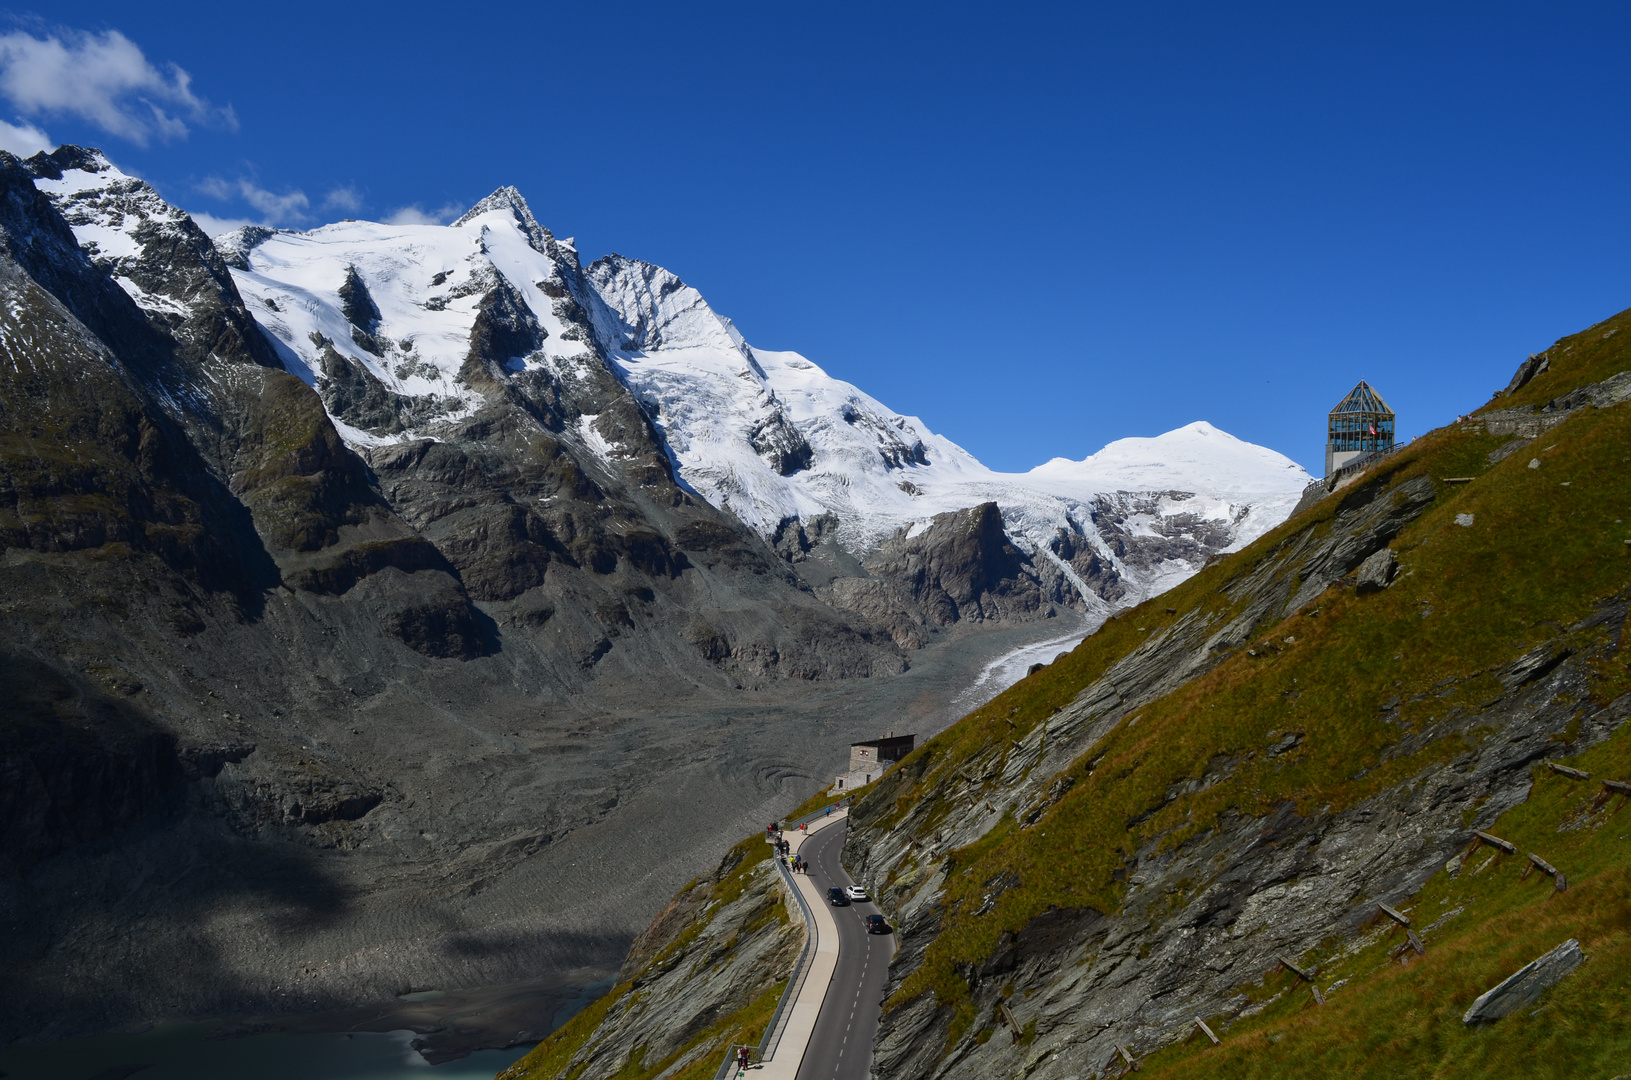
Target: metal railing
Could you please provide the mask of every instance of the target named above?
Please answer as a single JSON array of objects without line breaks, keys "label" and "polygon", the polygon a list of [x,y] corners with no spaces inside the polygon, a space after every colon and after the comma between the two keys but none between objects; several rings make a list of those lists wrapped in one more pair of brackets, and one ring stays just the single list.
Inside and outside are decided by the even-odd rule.
[{"label": "metal railing", "polygon": [[[789,1017],[790,1010],[807,978],[816,945],[817,931],[812,910],[798,888],[787,863],[778,855],[772,857],[783,882],[798,903],[806,926],[806,939],[797,961],[758,1046],[753,1049],[753,1058],[758,1064],[773,1058]],[[727,1048],[726,1058],[715,1075],[715,1080],[728,1080],[738,1066],[737,1045]],[[823,808],[789,823],[785,831],[827,816],[827,810]],[[846,807],[851,800],[846,798],[830,804],[835,811]]]},{"label": "metal railing", "polygon": [[1397,443],[1391,447],[1383,450],[1373,451],[1351,460],[1331,472],[1327,477],[1313,479],[1306,485],[1302,496],[1293,511],[1293,516],[1308,508],[1336,490],[1342,480],[1365,470],[1404,448],[1409,443]]},{"label": "metal railing", "polygon": [[1404,448],[1408,443],[1397,443],[1384,449],[1372,451],[1360,457],[1351,460],[1335,470],[1323,481],[1328,485],[1330,490],[1334,490],[1340,480],[1364,470]]}]

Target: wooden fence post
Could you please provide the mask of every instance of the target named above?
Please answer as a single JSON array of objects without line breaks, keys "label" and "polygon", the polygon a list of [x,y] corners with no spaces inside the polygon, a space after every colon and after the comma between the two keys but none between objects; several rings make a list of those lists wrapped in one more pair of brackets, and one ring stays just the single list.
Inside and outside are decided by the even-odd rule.
[{"label": "wooden fence post", "polygon": [[1313,972],[1306,971],[1291,961],[1282,954],[1276,954],[1276,958],[1279,962],[1303,981],[1308,982],[1313,982]]},{"label": "wooden fence post", "polygon": [[1003,1020],[1011,1029],[1013,1040],[1017,1041],[1023,1034],[1023,1030],[1006,1003],[999,1003],[999,1009]]},{"label": "wooden fence post", "polygon": [[1378,909],[1387,916],[1406,928],[1410,928],[1411,922],[1409,918],[1390,906],[1384,903],[1378,903]]},{"label": "wooden fence post", "polygon": [[1556,887],[1559,892],[1566,891],[1566,880],[1564,875],[1554,866],[1534,853],[1529,853],[1527,857],[1533,865],[1554,878]]},{"label": "wooden fence post", "polygon": [[1515,854],[1517,850],[1514,844],[1483,831],[1475,831],[1474,835],[1479,839],[1503,850],[1510,854]]}]

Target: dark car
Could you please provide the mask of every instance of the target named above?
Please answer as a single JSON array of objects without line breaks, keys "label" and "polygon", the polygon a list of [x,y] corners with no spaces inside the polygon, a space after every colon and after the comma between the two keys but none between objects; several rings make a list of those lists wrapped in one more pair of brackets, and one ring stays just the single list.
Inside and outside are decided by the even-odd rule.
[{"label": "dark car", "polygon": [[844,892],[842,888],[835,886],[828,889],[828,897],[832,906],[849,906],[851,902]]},{"label": "dark car", "polygon": [[865,921],[868,934],[890,933],[891,929],[884,916],[877,914],[867,915]]}]

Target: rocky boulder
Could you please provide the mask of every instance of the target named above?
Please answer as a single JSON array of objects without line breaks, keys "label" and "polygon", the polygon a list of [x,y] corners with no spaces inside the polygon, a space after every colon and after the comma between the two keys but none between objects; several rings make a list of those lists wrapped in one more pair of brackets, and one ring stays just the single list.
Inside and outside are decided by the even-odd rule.
[{"label": "rocky boulder", "polygon": [[1468,1025],[1491,1022],[1533,1005],[1544,991],[1555,985],[1581,965],[1586,960],[1577,940],[1570,939],[1527,965],[1476,999],[1463,1017],[1463,1022]]}]

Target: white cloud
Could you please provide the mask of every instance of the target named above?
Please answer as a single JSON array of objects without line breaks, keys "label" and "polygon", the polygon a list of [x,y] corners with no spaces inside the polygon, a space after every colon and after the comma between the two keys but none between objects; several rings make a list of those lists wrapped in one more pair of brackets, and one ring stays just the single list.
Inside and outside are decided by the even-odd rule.
[{"label": "white cloud", "polygon": [[310,219],[306,213],[311,203],[303,191],[297,189],[281,194],[270,191],[245,178],[230,181],[217,177],[209,177],[200,183],[197,188],[207,196],[223,201],[241,200],[260,213],[264,224],[272,225],[302,223]]},{"label": "white cloud", "polygon": [[186,137],[189,123],[216,123],[235,129],[238,123],[230,107],[218,109],[192,91],[190,74],[172,63],[161,70],[148,61],[140,48],[115,29],[99,34],[63,29],[39,38],[21,30],[0,34],[0,91],[24,116],[63,115],[79,117],[104,131],[144,146],[155,137],[163,140]]},{"label": "white cloud", "polygon": [[403,207],[394,211],[384,219],[386,224],[420,224],[437,225],[444,224],[462,213],[465,208],[462,204],[449,203],[428,212],[416,204]]},{"label": "white cloud", "polygon": [[189,215],[204,233],[212,238],[245,226],[258,223],[246,219],[238,218],[225,218],[201,212],[189,212]]},{"label": "white cloud", "polygon": [[240,179],[239,184],[240,193],[246,202],[271,220],[285,219],[302,220],[306,217],[304,211],[309,207],[309,201],[304,193],[298,189],[280,195]]},{"label": "white cloud", "polygon": [[354,186],[346,185],[332,190],[325,196],[322,205],[325,210],[335,210],[354,213],[362,208],[363,200],[361,195]]},{"label": "white cloud", "polygon": [[56,148],[57,143],[48,137],[45,132],[30,124],[13,125],[0,120],[0,150],[6,150],[20,157],[27,157],[41,151],[50,151]]}]

